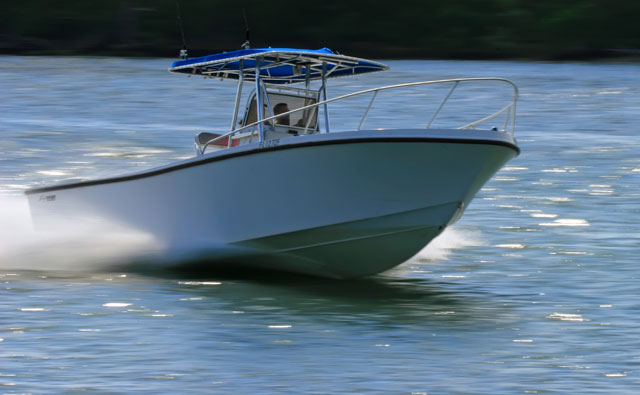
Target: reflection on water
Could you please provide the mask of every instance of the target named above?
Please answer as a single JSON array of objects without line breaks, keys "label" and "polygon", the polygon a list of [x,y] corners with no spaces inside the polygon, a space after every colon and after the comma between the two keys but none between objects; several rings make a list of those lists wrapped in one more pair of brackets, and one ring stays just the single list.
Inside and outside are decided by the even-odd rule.
[{"label": "reflection on water", "polygon": [[[108,377],[116,389],[136,382],[144,388],[166,388],[154,382],[175,374],[175,389],[190,391],[213,379],[226,390],[237,388],[262,388],[278,376],[273,385],[291,389],[307,385],[307,375],[334,375],[340,384],[320,380],[310,385],[312,390],[340,390],[347,381],[358,387],[368,382],[372,390],[390,390],[396,386],[384,379],[376,384],[375,377],[386,374],[382,366],[376,368],[369,363],[384,357],[392,365],[403,364],[429,350],[439,352],[458,341],[473,353],[476,342],[465,337],[489,331],[498,321],[510,321],[505,310],[488,295],[458,293],[447,290],[449,284],[426,280],[385,277],[348,281],[334,281],[271,273],[235,273],[196,275],[164,272],[79,275],[68,272],[20,271],[0,275],[9,296],[2,318],[11,320],[0,328],[6,343],[2,356],[23,366],[43,365],[63,373],[47,383],[65,388],[95,390],[91,379],[73,387],[64,386],[65,371],[93,376],[97,386]],[[46,387],[18,371],[9,381],[36,390]],[[104,363],[104,355],[112,355],[127,366]],[[406,384],[424,388],[417,376]],[[188,364],[175,363],[176,357],[184,362],[187,354]],[[424,367],[414,366],[409,370],[420,371]],[[334,372],[335,368],[345,369],[342,373]],[[136,365],[145,361],[144,369]],[[153,381],[142,385],[141,380]]]},{"label": "reflection on water", "polygon": [[[634,393],[639,384],[640,342],[637,336],[640,187],[640,142],[637,138],[640,69],[634,64],[560,64],[502,62],[393,61],[389,72],[361,78],[332,80],[329,96],[383,84],[467,76],[499,76],[512,79],[521,87],[516,135],[523,152],[481,190],[459,222],[413,259],[384,275],[359,280],[334,281],[251,270],[171,270],[127,253],[105,268],[97,241],[112,252],[119,244],[95,231],[80,235],[62,233],[46,240],[33,233],[21,193],[25,188],[71,178],[96,178],[140,170],[191,156],[194,133],[221,130],[228,125],[235,91],[232,84],[166,74],[167,60],[101,58],[1,57],[0,78],[7,100],[0,100],[0,384],[4,393],[86,392],[126,393],[143,390],[160,393],[246,392],[519,393],[608,391]],[[50,263],[66,263],[75,270],[52,270]]]},{"label": "reflection on water", "polygon": [[[420,279],[409,279],[380,276],[371,278],[343,281],[329,280],[274,272],[260,271],[250,273],[235,271],[229,271],[223,274],[218,274],[211,278],[220,281],[199,281],[188,283],[183,282],[178,285],[192,285],[194,292],[223,299],[233,309],[241,308],[245,300],[260,300],[274,309],[283,309],[297,312],[296,314],[336,316],[349,321],[359,321],[361,313],[380,324],[391,325],[402,322],[423,322],[433,318],[444,321],[437,316],[444,312],[457,313],[455,320],[461,320],[473,311],[471,307],[471,296],[467,300],[463,297],[447,291],[446,284],[433,283]],[[245,291],[239,294],[235,291],[229,294],[219,289],[212,289],[207,285],[219,285],[230,282],[235,284],[240,281],[249,285]],[[184,276],[191,279],[202,277],[202,272],[195,273],[171,272],[169,277]],[[260,299],[263,294],[271,295],[270,299]]]}]

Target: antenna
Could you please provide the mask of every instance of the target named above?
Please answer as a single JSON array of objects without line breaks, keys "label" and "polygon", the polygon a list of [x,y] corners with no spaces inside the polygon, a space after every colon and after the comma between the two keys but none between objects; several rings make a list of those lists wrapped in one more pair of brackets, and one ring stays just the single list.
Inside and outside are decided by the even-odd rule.
[{"label": "antenna", "polygon": [[181,15],[179,2],[180,1],[176,0],[177,14],[177,18],[179,23],[180,33],[181,31],[182,43],[183,45],[179,55],[180,58],[185,59],[189,56],[188,55],[185,37],[184,32]]},{"label": "antenna", "polygon": [[243,14],[245,23],[246,33],[246,39],[244,43],[243,43],[241,47],[244,49],[250,49],[250,32],[248,20],[246,14],[244,7],[243,9]]}]

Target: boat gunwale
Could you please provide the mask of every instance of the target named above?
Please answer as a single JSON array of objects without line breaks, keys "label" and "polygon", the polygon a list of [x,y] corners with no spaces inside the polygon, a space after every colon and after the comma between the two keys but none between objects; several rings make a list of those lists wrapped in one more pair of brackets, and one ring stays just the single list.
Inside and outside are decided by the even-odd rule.
[{"label": "boat gunwale", "polygon": [[[458,129],[429,129],[431,136],[424,136],[425,129],[385,129],[381,130],[333,133],[291,137],[282,142],[278,140],[271,140],[234,147],[212,152],[183,161],[134,173],[100,179],[80,181],[33,188],[25,191],[24,195],[30,195],[91,186],[130,181],[159,175],[188,168],[219,161],[243,156],[282,150],[317,146],[364,143],[440,143],[494,145],[507,147],[515,151],[516,155],[520,155],[520,149],[512,136],[504,132],[492,131],[483,131],[481,132],[493,134],[492,138],[486,137],[433,135],[433,132],[463,132]],[[395,135],[398,131],[413,132],[408,135]],[[472,130],[477,134],[482,131]]]}]

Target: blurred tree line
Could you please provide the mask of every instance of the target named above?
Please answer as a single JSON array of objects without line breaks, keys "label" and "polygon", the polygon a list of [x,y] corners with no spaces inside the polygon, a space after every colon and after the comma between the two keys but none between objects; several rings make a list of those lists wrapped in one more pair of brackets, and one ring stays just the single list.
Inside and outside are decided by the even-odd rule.
[{"label": "blurred tree line", "polygon": [[640,1],[636,0],[408,0],[386,1],[367,0],[308,2],[285,0],[267,2],[252,0],[223,1],[219,0],[179,0],[178,8],[176,0],[3,0],[0,9],[0,53],[39,54],[162,56],[175,57],[182,46],[182,38],[177,17],[179,7],[187,45],[191,56],[238,49],[245,39],[244,8],[250,25],[252,46],[320,48],[325,46],[349,55],[378,58],[496,58],[579,59],[621,55],[638,55],[640,46]]}]

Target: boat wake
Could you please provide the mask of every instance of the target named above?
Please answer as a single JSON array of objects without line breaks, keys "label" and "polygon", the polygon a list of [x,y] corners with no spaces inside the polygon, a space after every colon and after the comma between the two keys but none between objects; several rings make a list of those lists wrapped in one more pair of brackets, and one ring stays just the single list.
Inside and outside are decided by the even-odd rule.
[{"label": "boat wake", "polygon": [[160,248],[151,236],[138,232],[121,228],[116,229],[106,224],[94,223],[90,225],[70,221],[56,224],[55,231],[43,233],[35,231],[31,219],[27,198],[15,196],[0,196],[0,269],[29,270],[73,270],[90,271],[107,268],[125,261],[130,261],[158,253]]}]

